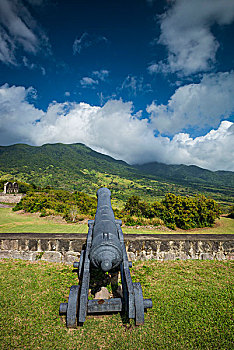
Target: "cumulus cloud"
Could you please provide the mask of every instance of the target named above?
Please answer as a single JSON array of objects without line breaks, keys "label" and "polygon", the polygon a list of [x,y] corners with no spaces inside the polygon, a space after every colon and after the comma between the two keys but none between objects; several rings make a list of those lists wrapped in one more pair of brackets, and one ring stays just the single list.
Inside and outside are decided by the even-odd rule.
[{"label": "cumulus cloud", "polygon": [[36,91],[32,88],[26,89],[22,87],[3,85],[0,89],[0,137],[2,145],[23,142],[35,145],[60,142],[67,143],[73,143],[80,142],[100,152],[111,155],[117,159],[122,159],[130,163],[144,163],[152,161],[158,161],[168,163],[175,163],[193,164],[213,170],[221,169],[234,171],[234,124],[228,121],[222,121],[217,130],[211,130],[207,135],[193,138],[189,134],[181,133],[175,135],[172,139],[160,136],[154,137],[155,128],[150,120],[144,119],[133,113],[133,106],[131,102],[124,102],[120,100],[110,100],[102,107],[94,106],[84,103],[61,103],[55,102],[51,103],[45,112],[38,109],[33,105],[33,99]]},{"label": "cumulus cloud", "polygon": [[18,86],[19,87],[14,86],[10,87],[6,84],[0,88],[0,136],[1,144],[10,144],[19,142],[32,143],[32,136],[37,121],[43,116],[44,112],[36,108],[29,101],[36,97],[36,93],[33,88],[25,89],[24,87]]},{"label": "cumulus cloud", "polygon": [[98,80],[94,80],[93,78],[89,77],[83,77],[80,81],[81,86],[84,88],[95,88],[96,85],[98,85]]},{"label": "cumulus cloud", "polygon": [[179,87],[175,92],[166,105],[162,104],[158,105],[154,101],[147,109],[148,113],[150,113],[152,125],[161,133],[170,134],[174,134],[187,128],[192,127],[196,129],[200,129],[210,127],[218,127],[221,120],[226,119],[233,116],[234,110],[234,71],[221,73],[204,75],[199,85],[194,83]]},{"label": "cumulus cloud", "polygon": [[162,61],[151,64],[148,70],[152,73],[157,72],[165,72],[163,73],[176,72],[184,75],[188,75],[204,71],[209,71],[214,63],[219,44],[211,30],[213,24],[224,25],[229,25],[234,19],[234,1],[230,0],[174,0],[169,10],[159,17],[161,28],[161,34],[158,43],[166,46],[168,50],[168,59],[164,62]]},{"label": "cumulus cloud", "polygon": [[107,43],[108,41],[108,39],[104,36],[91,35],[86,32],[84,32],[81,36],[80,38],[76,38],[73,44],[73,54],[80,54],[82,50],[89,47],[97,44],[102,42]]},{"label": "cumulus cloud", "polygon": [[[17,65],[16,52],[18,48],[23,49],[25,53],[36,54],[41,50],[45,50],[47,53],[50,52],[50,47],[48,39],[46,35],[36,22],[25,5],[22,0],[1,0],[0,3],[0,60],[6,64]],[[42,1],[29,1],[32,5],[37,2],[38,6]]]},{"label": "cumulus cloud", "polygon": [[[173,162],[187,164],[195,164],[203,168],[214,170],[222,169],[234,171],[234,161],[233,157],[234,147],[234,123],[227,121],[222,121],[217,131],[213,129],[204,136],[197,137],[193,139],[187,134],[182,133],[175,135],[170,143],[170,146],[175,157]],[[167,154],[168,160],[172,159],[171,154]]]}]

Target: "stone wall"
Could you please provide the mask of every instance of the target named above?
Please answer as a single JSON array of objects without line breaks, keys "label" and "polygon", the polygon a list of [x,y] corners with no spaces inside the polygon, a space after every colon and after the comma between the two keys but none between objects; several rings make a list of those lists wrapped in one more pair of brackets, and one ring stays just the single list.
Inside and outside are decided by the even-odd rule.
[{"label": "stone wall", "polygon": [[0,193],[0,202],[9,203],[19,203],[23,196],[26,196],[23,194],[8,194]]},{"label": "stone wall", "polygon": [[[219,235],[207,234],[150,234],[146,235],[136,234],[125,234],[125,243],[129,259],[133,261],[138,260],[147,260],[154,259],[158,260],[193,259],[208,259],[227,260],[234,259],[234,234]],[[23,233],[21,234],[0,234],[0,258],[16,258],[34,261],[39,259],[54,262],[61,262],[71,264],[75,261],[79,260],[81,250],[86,241],[86,234],[43,234]]]}]

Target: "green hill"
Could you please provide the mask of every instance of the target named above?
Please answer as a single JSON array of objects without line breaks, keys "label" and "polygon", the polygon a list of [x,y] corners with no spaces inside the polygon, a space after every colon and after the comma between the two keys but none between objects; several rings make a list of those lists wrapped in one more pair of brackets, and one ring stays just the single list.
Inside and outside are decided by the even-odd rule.
[{"label": "green hill", "polygon": [[0,175],[2,179],[7,180],[16,179],[23,182],[32,183],[42,187],[48,186],[70,190],[78,190],[93,195],[100,186],[108,186],[112,192],[112,197],[121,201],[133,194],[138,195],[149,201],[161,198],[165,193],[170,192],[177,194],[194,194],[200,192],[229,205],[233,200],[233,195],[234,173],[230,172],[212,172],[195,166],[175,165],[167,165],[159,163],[150,163],[142,165],[131,166],[123,161],[118,161],[106,155],[96,152],[82,144],[58,144],[48,144],[38,147],[23,144],[19,144],[8,146],[0,146]]},{"label": "green hill", "polygon": [[211,185],[219,187],[234,187],[234,172],[228,171],[215,171],[215,172],[204,169],[194,165],[187,166],[182,164],[178,165],[169,165],[161,163],[155,162],[138,165],[133,166],[140,171],[149,175],[150,174],[161,179],[164,179],[172,181],[176,183],[185,184],[192,184],[199,185],[197,184],[207,185]]}]

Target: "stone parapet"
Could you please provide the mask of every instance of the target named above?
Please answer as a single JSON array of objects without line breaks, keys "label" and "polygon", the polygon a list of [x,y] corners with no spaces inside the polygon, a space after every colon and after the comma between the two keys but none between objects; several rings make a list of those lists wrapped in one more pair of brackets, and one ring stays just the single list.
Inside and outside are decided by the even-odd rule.
[{"label": "stone parapet", "polygon": [[[189,259],[211,260],[215,259],[220,260],[227,260],[234,259],[234,234],[222,234],[224,235],[205,234],[125,234],[125,243],[128,256],[130,261],[143,260],[171,260],[180,259],[184,260]],[[86,234],[48,234],[30,233],[12,234],[0,234],[0,258],[16,258],[33,261],[39,259],[54,262],[61,262],[71,264],[79,259],[80,254],[82,247],[86,242]]]}]

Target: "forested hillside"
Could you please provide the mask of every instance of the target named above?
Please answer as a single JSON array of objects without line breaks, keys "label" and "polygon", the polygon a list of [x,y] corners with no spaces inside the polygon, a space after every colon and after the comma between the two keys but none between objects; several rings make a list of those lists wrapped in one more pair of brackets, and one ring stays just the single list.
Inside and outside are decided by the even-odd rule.
[{"label": "forested hillside", "polygon": [[137,169],[144,173],[153,175],[159,178],[162,178],[173,181],[177,183],[186,184],[184,183],[191,184],[211,185],[219,187],[224,187],[228,185],[230,187],[234,187],[234,173],[229,171],[215,171],[215,172],[204,169],[194,165],[187,166],[182,164],[178,165],[169,165],[161,163],[155,162],[138,165],[134,165]]},{"label": "forested hillside", "polygon": [[230,205],[233,201],[233,193],[234,173],[230,172],[213,172],[193,166],[177,165],[168,165],[157,163],[153,163],[131,166],[123,161],[119,161],[107,156],[94,151],[82,144],[49,144],[38,147],[21,144],[9,146],[0,146],[0,173],[2,184],[6,180],[17,180],[28,183],[32,183],[42,187],[50,186],[56,189],[63,189],[71,191],[77,190],[93,195],[100,186],[108,186],[112,192],[112,197],[121,202],[133,194],[152,202],[163,198],[165,194],[169,192],[179,195],[184,195],[201,193],[211,197],[217,200],[224,205]]}]

